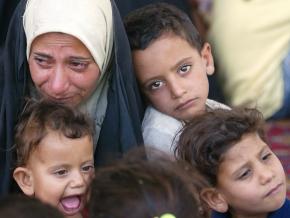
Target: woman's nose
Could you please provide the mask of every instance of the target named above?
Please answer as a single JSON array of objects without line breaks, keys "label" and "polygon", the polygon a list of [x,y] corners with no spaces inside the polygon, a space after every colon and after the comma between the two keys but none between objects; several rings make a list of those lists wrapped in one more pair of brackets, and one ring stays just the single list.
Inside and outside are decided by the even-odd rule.
[{"label": "woman's nose", "polygon": [[52,74],[50,78],[50,90],[54,96],[55,94],[57,98],[58,95],[62,95],[67,89],[69,85],[69,78],[65,71],[64,71],[63,67],[61,67],[57,66]]}]

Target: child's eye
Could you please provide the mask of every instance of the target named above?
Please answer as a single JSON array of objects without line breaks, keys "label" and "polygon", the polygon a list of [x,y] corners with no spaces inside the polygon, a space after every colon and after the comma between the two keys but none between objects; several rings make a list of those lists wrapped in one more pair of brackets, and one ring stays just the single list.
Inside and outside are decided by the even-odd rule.
[{"label": "child's eye", "polygon": [[272,155],[272,153],[268,153],[262,156],[262,160],[265,160],[263,161],[270,159],[270,158]]},{"label": "child's eye", "polygon": [[94,170],[94,166],[92,165],[85,165],[87,166],[83,166],[82,169],[83,172],[89,172],[93,170]]},{"label": "child's eye", "polygon": [[251,174],[251,170],[249,169],[247,169],[243,171],[238,177],[239,180],[244,180],[248,178]]},{"label": "child's eye", "polygon": [[149,89],[151,90],[155,90],[161,88],[163,86],[164,82],[162,81],[155,81],[149,85]]},{"label": "child's eye", "polygon": [[54,172],[55,175],[59,177],[63,177],[63,176],[67,175],[68,171],[69,170],[62,169],[60,170],[58,170]]},{"label": "child's eye", "polygon": [[191,67],[191,65],[184,65],[180,67],[179,71],[178,71],[181,75],[186,74],[190,71]]}]

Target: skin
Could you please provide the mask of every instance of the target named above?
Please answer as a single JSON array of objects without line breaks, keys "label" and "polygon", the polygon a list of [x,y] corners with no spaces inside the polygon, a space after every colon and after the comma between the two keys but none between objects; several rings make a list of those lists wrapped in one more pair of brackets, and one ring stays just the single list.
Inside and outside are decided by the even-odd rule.
[{"label": "skin", "polygon": [[100,70],[89,51],[81,41],[71,35],[60,33],[47,33],[37,37],[33,42],[31,46],[30,56],[28,61],[32,79],[35,86],[39,93],[44,97],[56,102],[58,102],[73,106],[76,106],[87,99],[93,92],[96,88],[98,80],[100,76]]},{"label": "skin", "polygon": [[229,207],[231,214],[236,218],[266,218],[269,212],[279,209],[284,203],[286,196],[286,179],[284,171],[280,161],[265,142],[255,133],[250,133],[243,136],[242,139],[225,153],[224,158],[220,165],[218,173],[218,182],[217,189],[222,195]]},{"label": "skin", "polygon": [[190,120],[197,114],[205,111],[205,104],[208,94],[209,88],[207,76],[212,74],[214,70],[213,60],[209,43],[205,44],[200,54],[197,49],[192,47],[187,41],[180,37],[172,34],[166,34],[154,41],[144,50],[134,50],[132,54],[136,76],[140,85],[141,89],[152,105],[154,107],[161,112],[180,120]]},{"label": "skin", "polygon": [[[67,217],[81,217],[80,213],[86,204],[88,188],[93,176],[94,171],[93,150],[93,144],[91,138],[87,136],[77,139],[69,139],[55,132],[50,132],[41,142],[37,149],[31,154],[26,167],[28,174],[33,181],[32,188],[33,195],[44,202],[56,207]],[[73,197],[78,199],[79,204],[70,209],[65,207],[63,202],[66,197]]]}]

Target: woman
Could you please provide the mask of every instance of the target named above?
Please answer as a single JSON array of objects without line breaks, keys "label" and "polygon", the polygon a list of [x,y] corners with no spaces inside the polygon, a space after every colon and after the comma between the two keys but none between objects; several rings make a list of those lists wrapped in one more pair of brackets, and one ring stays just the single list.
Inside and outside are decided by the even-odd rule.
[{"label": "woman", "polygon": [[1,80],[3,77],[3,85],[0,90],[1,101],[0,122],[0,137],[1,145],[0,168],[1,194],[7,193],[10,182],[10,171],[12,159],[13,131],[18,114],[23,110],[24,97],[45,98],[75,106],[88,113],[94,119],[96,128],[95,143],[95,164],[103,164],[109,159],[116,158],[131,148],[143,143],[140,128],[143,110],[136,82],[132,72],[131,57],[128,43],[120,16],[114,2],[109,0],[29,0],[20,2],[11,21],[3,54],[3,70],[1,70]]}]

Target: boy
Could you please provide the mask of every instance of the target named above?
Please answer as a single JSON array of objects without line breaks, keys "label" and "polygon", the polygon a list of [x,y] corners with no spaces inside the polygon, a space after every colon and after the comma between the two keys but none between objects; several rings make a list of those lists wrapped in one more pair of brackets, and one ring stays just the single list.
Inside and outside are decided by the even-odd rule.
[{"label": "boy", "polygon": [[213,101],[207,99],[209,90],[208,80],[207,75],[214,74],[214,64],[210,45],[207,43],[202,44],[200,37],[196,29],[187,15],[175,7],[165,3],[158,3],[146,6],[130,13],[124,20],[126,29],[131,47],[134,67],[141,90],[150,104],[146,111],[142,125],[144,141],[145,145],[153,146],[168,153],[173,153],[172,145],[176,134],[182,126],[183,122],[188,121],[198,114],[205,112],[207,108],[214,108],[222,106]]},{"label": "boy", "polygon": [[67,217],[82,217],[81,213],[87,201],[87,196],[88,188],[94,172],[93,147],[93,130],[92,125],[88,118],[81,113],[63,105],[44,101],[36,102],[30,101],[22,115],[16,129],[15,139],[17,154],[17,166],[13,173],[14,178],[21,189],[26,195],[35,197],[46,203],[56,207]]},{"label": "boy", "polygon": [[272,218],[277,217],[289,217],[290,213],[290,204],[286,197],[286,178],[281,163],[266,143],[263,128],[263,118],[261,113],[255,109],[237,109],[227,110],[217,109],[196,117],[186,126],[180,136],[180,140],[176,149],[176,153],[179,158],[190,163],[199,170],[202,175],[211,183],[212,187],[201,190],[201,196],[214,211],[212,217],[233,217],[237,218],[246,217]]}]

